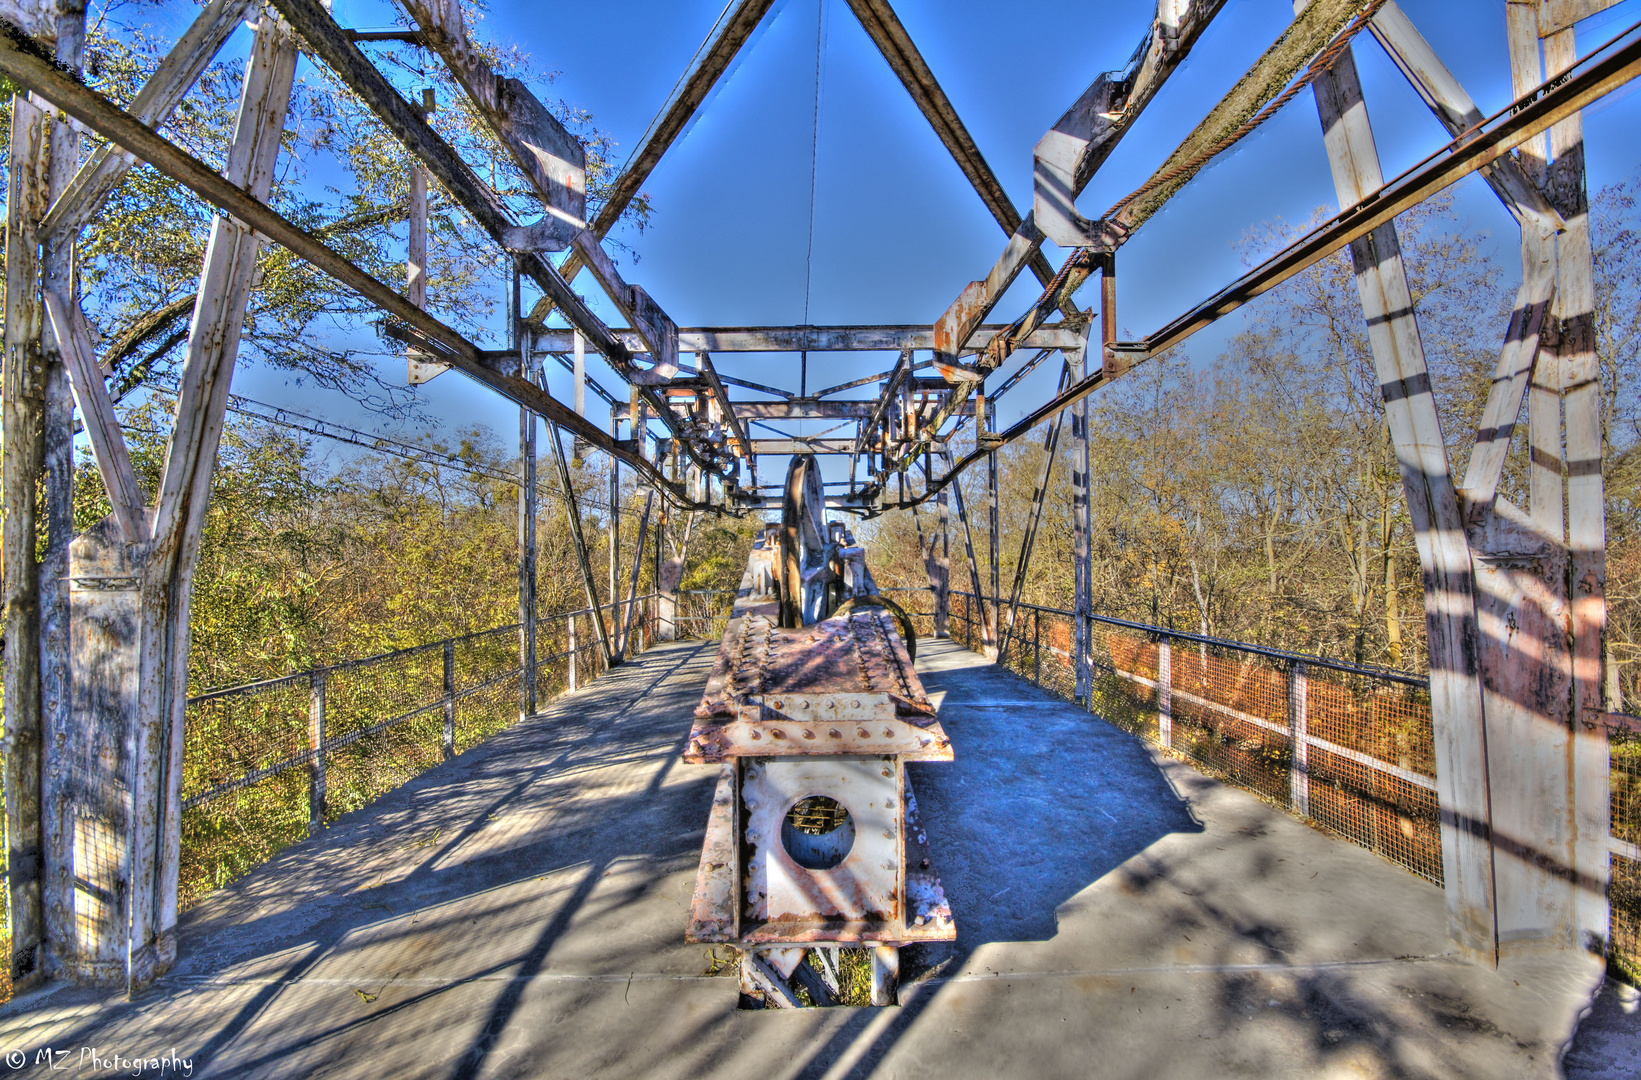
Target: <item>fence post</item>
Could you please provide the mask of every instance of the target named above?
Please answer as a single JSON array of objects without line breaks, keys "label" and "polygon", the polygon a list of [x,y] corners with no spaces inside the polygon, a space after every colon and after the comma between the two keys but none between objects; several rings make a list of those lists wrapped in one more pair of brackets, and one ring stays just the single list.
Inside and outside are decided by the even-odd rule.
[{"label": "fence post", "polygon": [[327,766],[325,749],[326,733],[326,696],[327,678],[324,669],[310,673],[310,713],[309,717],[310,775],[309,801],[310,807],[310,835],[316,834],[323,827],[327,792]]},{"label": "fence post", "polygon": [[454,640],[445,640],[443,652],[444,723],[443,742],[443,757],[448,760],[455,756],[455,731],[456,709],[454,697],[455,685]]},{"label": "fence post", "polygon": [[1305,664],[1291,663],[1288,673],[1288,707],[1291,749],[1290,782],[1290,800],[1292,810],[1301,817],[1310,818],[1309,803],[1308,744],[1308,680]]},{"label": "fence post", "polygon": [[[567,669],[567,687],[570,692],[576,691],[578,687],[578,649],[576,616],[572,614],[567,618],[567,646],[569,655]],[[596,611],[593,617],[598,617]]]},{"label": "fence post", "polygon": [[1040,610],[1033,608],[1033,635],[1034,665],[1034,684],[1041,688],[1041,658],[1040,635]]},{"label": "fence post", "polygon": [[1158,742],[1165,749],[1172,749],[1172,682],[1171,639],[1163,635],[1158,641],[1157,707],[1159,727]]}]

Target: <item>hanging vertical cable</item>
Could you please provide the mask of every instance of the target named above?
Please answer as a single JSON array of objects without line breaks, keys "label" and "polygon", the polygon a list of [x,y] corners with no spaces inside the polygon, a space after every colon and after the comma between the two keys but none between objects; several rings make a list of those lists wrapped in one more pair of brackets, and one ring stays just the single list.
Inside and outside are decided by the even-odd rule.
[{"label": "hanging vertical cable", "polygon": [[[813,259],[815,226],[816,191],[817,186],[819,119],[822,99],[826,0],[818,0],[817,13],[816,52],[812,122],[811,173],[806,264],[805,300],[803,326],[810,326],[810,311],[812,296]],[[800,397],[807,397],[807,348],[800,353]]]}]

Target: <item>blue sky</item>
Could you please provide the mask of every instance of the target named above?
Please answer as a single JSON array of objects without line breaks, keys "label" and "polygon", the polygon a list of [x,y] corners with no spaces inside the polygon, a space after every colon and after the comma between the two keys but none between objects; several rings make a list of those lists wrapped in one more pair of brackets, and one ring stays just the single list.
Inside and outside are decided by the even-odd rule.
[{"label": "blue sky", "polygon": [[[649,229],[616,232],[638,258],[619,256],[628,279],[644,286],[681,325],[802,323],[807,282],[810,323],[932,323],[969,280],[983,276],[1002,249],[1004,236],[841,0],[783,0],[697,120],[645,184],[656,209]],[[1032,147],[1100,71],[1123,66],[1155,10],[1150,0],[995,2],[980,0],[897,0],[896,9],[1018,208],[1030,206]],[[1336,205],[1313,105],[1307,93],[1199,177],[1122,250],[1122,336],[1146,334],[1236,276],[1242,268],[1237,246],[1249,229],[1276,218],[1297,221]],[[558,74],[537,92],[586,108],[617,141],[620,160],[635,145],[719,14],[723,0],[606,0],[574,6],[496,1],[476,30],[483,37],[522,44],[540,69]],[[1079,201],[1090,217],[1139,185],[1291,20],[1291,0],[1232,0]],[[1502,0],[1401,0],[1404,9],[1488,114],[1511,100]],[[1446,142],[1447,136],[1366,34],[1355,48],[1386,174],[1393,176]],[[1592,190],[1633,173],[1641,161],[1636,95],[1625,90],[1585,115]],[[517,410],[452,373],[421,390],[427,410],[446,424],[487,423],[500,432],[512,431]],[[344,400],[297,385],[283,374],[247,368],[235,377],[238,392],[371,428],[383,425]],[[1502,264],[1514,273],[1513,226],[1485,185],[1473,178],[1457,188],[1459,215],[1498,243]],[[721,371],[795,388],[796,356],[718,356]],[[892,356],[811,356],[812,387],[887,368]],[[1641,19],[1641,0],[1628,0],[1580,26],[1580,55]],[[335,0],[337,20],[355,28],[389,25],[394,9],[378,0]],[[1243,320],[1235,315],[1190,342],[1193,356],[1210,361]],[[1026,273],[996,312],[999,320],[1014,318],[1038,292]],[[1004,423],[1048,391],[1028,381],[1000,409]],[[812,130],[818,26],[825,42],[818,140]],[[815,187],[813,263],[807,261],[812,169]],[[567,375],[555,372],[553,390],[568,397]],[[583,274],[581,292],[597,291]]]}]

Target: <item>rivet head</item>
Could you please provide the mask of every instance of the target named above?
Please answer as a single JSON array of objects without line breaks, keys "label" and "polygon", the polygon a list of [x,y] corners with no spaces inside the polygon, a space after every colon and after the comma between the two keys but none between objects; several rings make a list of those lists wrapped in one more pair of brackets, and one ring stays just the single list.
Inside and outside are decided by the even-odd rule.
[{"label": "rivet head", "polygon": [[761,733],[755,729],[751,731],[750,738],[755,741],[762,739]]},{"label": "rivet head", "polygon": [[801,701],[801,708],[805,710],[810,709],[811,703],[807,700]]},{"label": "rivet head", "polygon": [[802,733],[804,738],[807,740],[812,740],[815,738],[814,734],[811,730],[805,729]]},{"label": "rivet head", "polygon": [[783,739],[786,737],[782,729],[773,729],[771,732],[772,737],[776,739]]},{"label": "rivet head", "polygon": [[870,732],[863,727],[857,729],[858,735],[861,739],[870,738]]},{"label": "rivet head", "polygon": [[889,728],[885,728],[882,733],[884,738],[893,738],[893,731]]},{"label": "rivet head", "polygon": [[842,734],[838,729],[834,728],[828,732],[829,737],[833,739],[842,739]]},{"label": "rivet head", "polygon": [[852,707],[856,708],[860,708],[860,700],[853,700],[851,703]]}]

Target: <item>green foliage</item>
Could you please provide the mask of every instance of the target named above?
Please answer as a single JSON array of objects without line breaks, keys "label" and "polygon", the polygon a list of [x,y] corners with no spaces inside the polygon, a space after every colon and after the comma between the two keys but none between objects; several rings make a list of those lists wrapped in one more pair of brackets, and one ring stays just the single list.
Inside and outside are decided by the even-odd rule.
[{"label": "green foliage", "polygon": [[[79,240],[76,263],[83,304],[117,401],[148,383],[171,383],[182,361],[201,263],[215,212],[200,199],[145,165],[132,170]],[[292,99],[270,201],[274,208],[376,277],[397,288],[404,288],[409,180],[413,161],[373,115],[324,65],[302,64]],[[413,399],[399,382],[378,376],[376,358],[402,355],[400,346],[377,337],[375,308],[282,248],[264,244],[244,328],[240,362],[260,362],[291,372],[298,381],[344,391],[382,410],[409,410]],[[510,265],[506,255],[443,192],[430,190],[429,309],[471,337],[484,339]],[[441,64],[426,64],[414,46],[378,42],[367,46],[385,75],[410,99],[431,88],[438,103],[430,122],[497,191],[522,221],[539,217],[540,206],[507,154],[474,111],[461,87]],[[137,20],[148,14],[143,5],[109,3],[92,8],[85,49],[85,81],[119,105],[129,104],[171,44]],[[245,62],[231,56],[212,63],[160,131],[213,169],[223,167],[237,112]],[[614,177],[614,144],[585,111],[554,100],[541,89],[553,76],[536,70],[516,47],[480,45],[501,72],[530,84],[587,149],[590,205],[594,213]],[[7,181],[11,94],[0,100],[0,185]],[[622,219],[643,227],[651,210],[646,196],[630,205]],[[82,157],[104,144],[100,138],[82,138]]]},{"label": "green foliage", "polygon": [[[1249,305],[1247,326],[1211,364],[1173,353],[1149,362],[1089,400],[1094,603],[1097,613],[1329,656],[1416,669],[1425,665],[1422,576],[1348,252],[1320,263]],[[1606,401],[1609,637],[1628,696],[1641,697],[1641,369],[1641,247],[1635,243],[1641,177],[1601,192],[1591,201],[1596,260],[1598,350]],[[1515,294],[1484,234],[1453,216],[1450,202],[1437,199],[1398,218],[1397,226],[1453,472],[1461,477]],[[1063,608],[1072,607],[1072,473],[1084,471],[1063,436],[1023,600]],[[1001,585],[1007,592],[1045,460],[1040,437],[1000,451]],[[936,517],[928,505],[917,514],[888,515],[864,531],[874,572],[887,585],[922,586],[929,581],[917,543],[933,537]],[[984,469],[975,468],[961,480],[987,587]],[[1523,423],[1501,492],[1523,506],[1527,502]],[[1256,262],[1303,230],[1276,225],[1249,235],[1247,258]],[[953,588],[971,588],[960,533],[954,527],[951,546]]]}]

